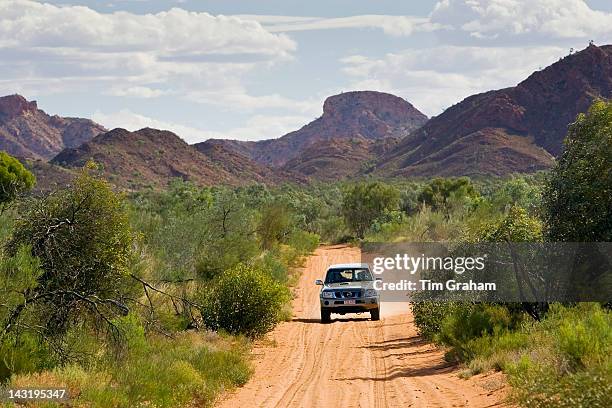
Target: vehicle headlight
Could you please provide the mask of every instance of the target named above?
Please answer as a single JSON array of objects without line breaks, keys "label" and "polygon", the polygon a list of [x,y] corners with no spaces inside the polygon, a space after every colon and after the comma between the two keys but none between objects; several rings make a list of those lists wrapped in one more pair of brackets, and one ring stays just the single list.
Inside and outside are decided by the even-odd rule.
[{"label": "vehicle headlight", "polygon": [[365,297],[373,297],[377,296],[377,291],[374,289],[366,289],[365,293]]},{"label": "vehicle headlight", "polygon": [[333,298],[333,292],[327,291],[323,291],[322,293],[322,297],[325,298]]}]

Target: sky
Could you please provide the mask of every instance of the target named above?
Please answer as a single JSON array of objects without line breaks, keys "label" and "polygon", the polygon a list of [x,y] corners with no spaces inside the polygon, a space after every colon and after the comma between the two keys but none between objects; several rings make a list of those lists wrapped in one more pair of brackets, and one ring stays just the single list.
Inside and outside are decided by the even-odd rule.
[{"label": "sky", "polygon": [[50,114],[90,118],[109,128],[122,127],[132,131],[146,126],[172,130],[190,143],[216,138],[255,140],[274,138],[297,129],[321,115],[323,101],[330,95],[353,90],[373,90],[387,92],[403,97],[428,116],[434,116],[471,94],[512,86],[569,53],[570,49],[583,50],[592,39],[597,45],[612,44],[612,0],[434,0],[412,1],[384,0],[60,0],[0,0],[0,95],[20,93]]}]

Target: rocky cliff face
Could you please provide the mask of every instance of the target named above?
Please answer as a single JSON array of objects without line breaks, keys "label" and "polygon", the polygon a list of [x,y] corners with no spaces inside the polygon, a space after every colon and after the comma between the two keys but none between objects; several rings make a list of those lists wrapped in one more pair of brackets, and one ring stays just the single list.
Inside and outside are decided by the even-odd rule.
[{"label": "rocky cliff face", "polygon": [[594,99],[599,97],[612,98],[612,46],[599,47],[592,45],[582,51],[567,57],[541,71],[536,72],[515,87],[474,95],[453,106],[401,141],[398,146],[385,154],[378,161],[376,172],[381,175],[408,176],[503,174],[515,172],[529,172],[550,167],[554,161],[554,157],[561,152],[568,125],[574,121],[578,113],[585,112]]},{"label": "rocky cliff face", "polygon": [[20,95],[0,96],[0,150],[6,151],[10,154],[21,157],[48,160],[67,147],[75,147],[91,139],[98,134],[107,130],[103,127],[88,119],[72,118],[67,118],[56,116],[50,116],[38,108],[36,101],[28,101]]},{"label": "rocky cliff face", "polygon": [[20,95],[15,94],[15,95],[0,97],[0,121],[8,121],[22,115],[35,113],[38,110],[36,101],[28,101]]},{"label": "rocky cliff face", "polygon": [[[402,98],[385,93],[369,91],[355,91],[328,97],[323,106],[323,115],[300,129],[276,139],[253,142],[223,141],[218,140],[210,142],[224,145],[229,148],[248,156],[260,163],[277,167],[282,167],[290,161],[303,155],[304,151],[319,144],[334,140],[354,140],[369,141],[403,136],[420,127],[427,121],[427,117]],[[351,157],[351,150],[345,152],[347,157]]]},{"label": "rocky cliff face", "polygon": [[420,127],[427,121],[427,117],[402,98],[385,93],[368,91],[361,91],[357,92],[349,92],[329,97],[324,103],[322,117],[299,131],[303,134],[307,131],[320,134],[329,139],[349,139],[357,137],[373,140],[382,139],[393,136],[400,136]]}]

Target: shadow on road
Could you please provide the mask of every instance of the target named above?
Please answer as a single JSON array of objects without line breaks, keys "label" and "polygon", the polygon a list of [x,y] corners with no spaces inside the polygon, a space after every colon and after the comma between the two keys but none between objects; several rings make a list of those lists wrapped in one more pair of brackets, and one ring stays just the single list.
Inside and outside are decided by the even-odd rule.
[{"label": "shadow on road", "polygon": [[441,363],[431,366],[415,368],[397,367],[392,369],[384,376],[351,377],[341,378],[335,378],[336,380],[345,381],[354,381],[358,380],[367,381],[388,381],[396,378],[409,377],[424,377],[443,374],[451,372],[455,369],[456,365],[452,363],[444,362],[439,362]]},{"label": "shadow on road", "polygon": [[[408,347],[419,346],[429,344],[426,340],[420,337],[408,337],[410,338],[389,340],[381,342],[375,343],[370,344],[365,346],[360,347],[378,351],[386,351]],[[430,352],[432,350],[426,350],[426,352]]]},{"label": "shadow on road", "polygon": [[[331,324],[335,323],[352,322],[365,322],[370,321],[370,318],[365,317],[363,318],[344,318],[336,319],[332,318]],[[322,324],[319,318],[294,318],[290,321],[295,322],[299,322],[303,323],[312,324],[310,323]],[[330,323],[326,323],[326,324],[330,324]]]}]

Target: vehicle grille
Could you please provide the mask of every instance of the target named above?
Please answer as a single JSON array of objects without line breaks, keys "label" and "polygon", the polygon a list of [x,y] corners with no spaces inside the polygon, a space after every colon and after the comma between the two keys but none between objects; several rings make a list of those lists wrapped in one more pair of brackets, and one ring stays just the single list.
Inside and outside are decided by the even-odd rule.
[{"label": "vehicle grille", "polygon": [[347,289],[343,290],[338,290],[334,291],[334,298],[339,299],[354,299],[362,297],[361,294],[361,290],[357,289]]}]

